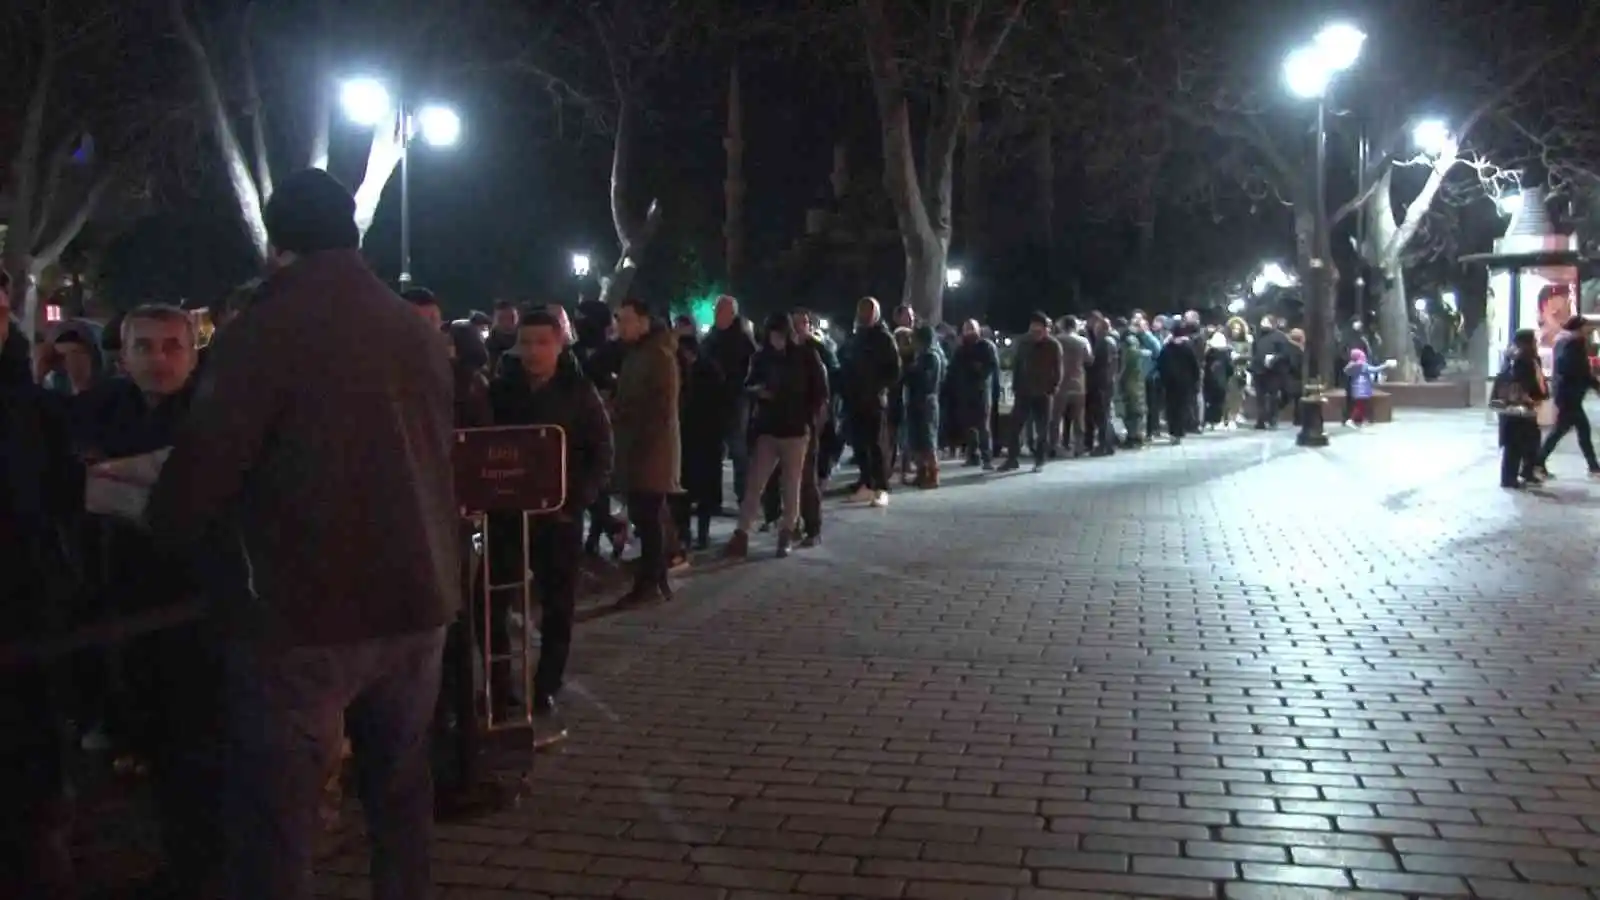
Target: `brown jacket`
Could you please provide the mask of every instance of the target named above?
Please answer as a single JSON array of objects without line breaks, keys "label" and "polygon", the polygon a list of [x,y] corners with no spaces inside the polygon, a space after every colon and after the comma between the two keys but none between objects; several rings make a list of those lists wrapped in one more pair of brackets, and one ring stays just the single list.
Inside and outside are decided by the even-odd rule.
[{"label": "brown jacket", "polygon": [[614,406],[614,488],[622,492],[657,493],[680,492],[679,371],[676,357],[677,335],[672,331],[658,325],[626,352],[618,378]]},{"label": "brown jacket", "polygon": [[453,378],[438,334],[371,273],[357,250],[313,253],[272,276],[261,299],[218,335],[190,411],[148,505],[147,522],[158,538],[189,545],[223,521],[235,530],[246,559],[246,585],[221,600],[221,614],[246,634],[270,647],[342,644],[442,627],[459,608],[458,527],[451,468]]},{"label": "brown jacket", "polygon": [[1063,357],[1062,346],[1055,336],[1049,334],[1036,338],[1031,335],[1024,336],[1019,342],[1014,364],[1013,381],[1014,395],[1019,398],[1051,396],[1059,389],[1063,374]]}]

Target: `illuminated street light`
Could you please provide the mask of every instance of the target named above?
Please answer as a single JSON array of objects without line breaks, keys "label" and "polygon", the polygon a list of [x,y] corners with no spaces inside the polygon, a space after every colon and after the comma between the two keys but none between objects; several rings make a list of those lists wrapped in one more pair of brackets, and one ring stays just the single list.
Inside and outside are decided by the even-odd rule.
[{"label": "illuminated street light", "polygon": [[1438,159],[1454,156],[1458,148],[1457,140],[1450,132],[1447,125],[1440,119],[1428,119],[1420,122],[1414,127],[1412,135],[1413,142],[1424,155],[1433,159]]},{"label": "illuminated street light", "polygon": [[826,318],[820,318],[817,324],[820,330],[825,333],[831,329],[830,321]]},{"label": "illuminated street light", "polygon": [[401,255],[399,281],[402,288],[409,286],[412,280],[410,247],[409,148],[412,138],[419,135],[425,143],[435,147],[449,147],[458,143],[462,129],[460,117],[453,109],[440,105],[423,106],[414,116],[408,109],[404,97],[394,98],[382,82],[370,77],[346,79],[340,86],[340,101],[344,114],[352,123],[365,128],[380,128],[398,116],[399,165],[401,184]]},{"label": "illuminated street light", "polygon": [[1323,28],[1310,44],[1293,50],[1285,59],[1284,72],[1287,87],[1297,96],[1308,99],[1323,98],[1335,75],[1350,68],[1358,60],[1366,35],[1354,26],[1346,24],[1335,24]]},{"label": "illuminated street light", "polygon": [[961,267],[948,267],[945,273],[945,283],[947,288],[952,289],[956,289],[960,288],[964,280],[964,273]]},{"label": "illuminated street light", "polygon": [[590,275],[591,269],[591,257],[586,253],[580,253],[576,252],[571,255],[571,269],[574,276],[578,278],[584,278]]},{"label": "illuminated street light", "polygon": [[1334,71],[1343,71],[1349,69],[1358,60],[1366,38],[1364,32],[1349,23],[1336,23],[1325,27],[1315,38],[1314,45],[1322,55],[1327,66]]},{"label": "illuminated street light", "polygon": [[1456,293],[1452,291],[1443,291],[1440,296],[1441,303],[1446,309],[1453,313],[1458,312],[1458,299]]},{"label": "illuminated street light", "polygon": [[1415,310],[1420,313],[1426,312],[1428,304],[1426,298],[1422,297],[1418,297],[1413,304]]},{"label": "illuminated street light", "polygon": [[345,115],[353,123],[363,127],[376,127],[393,113],[391,98],[381,82],[371,78],[356,78],[345,81],[341,88],[340,101]]},{"label": "illuminated street light", "polygon": [[1523,198],[1520,192],[1514,192],[1501,195],[1495,199],[1496,206],[1501,214],[1507,216],[1515,215],[1522,208]]},{"label": "illuminated street light", "polygon": [[1230,313],[1235,314],[1241,313],[1246,309],[1247,301],[1242,297],[1233,300],[1229,303],[1227,308]]},{"label": "illuminated street light", "polygon": [[1297,277],[1286,271],[1276,261],[1263,264],[1261,271],[1252,281],[1251,290],[1252,294],[1259,296],[1267,291],[1269,287],[1287,288],[1296,286],[1298,282]]},{"label": "illuminated street light", "polygon": [[426,143],[435,147],[452,147],[458,142],[462,128],[459,116],[453,109],[443,106],[434,105],[423,107],[416,115],[420,133]]}]

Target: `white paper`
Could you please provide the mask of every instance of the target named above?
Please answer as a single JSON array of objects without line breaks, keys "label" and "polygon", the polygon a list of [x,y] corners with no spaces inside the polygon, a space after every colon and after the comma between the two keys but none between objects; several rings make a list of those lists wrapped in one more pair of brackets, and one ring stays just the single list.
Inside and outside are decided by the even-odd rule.
[{"label": "white paper", "polygon": [[85,489],[85,508],[88,513],[114,516],[138,521],[143,519],[151,491],[170,452],[169,447],[154,452],[137,456],[116,458],[92,465],[88,468]]}]

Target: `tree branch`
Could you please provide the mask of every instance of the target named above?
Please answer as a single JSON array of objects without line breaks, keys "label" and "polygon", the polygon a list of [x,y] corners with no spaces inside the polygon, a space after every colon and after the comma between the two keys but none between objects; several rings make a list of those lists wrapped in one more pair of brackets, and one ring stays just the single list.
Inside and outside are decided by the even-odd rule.
[{"label": "tree branch", "polygon": [[240,25],[240,53],[244,76],[246,99],[246,113],[250,120],[255,179],[261,202],[268,202],[274,189],[265,133],[265,114],[256,73],[252,49],[251,36],[254,3],[246,0]]},{"label": "tree branch", "polygon": [[219,146],[243,223],[259,258],[265,259],[268,251],[268,241],[262,213],[261,194],[254,180],[232,123],[205,46],[188,17],[183,0],[170,0],[169,7],[181,41],[188,51],[199,83],[202,99],[214,138]]},{"label": "tree branch", "polygon": [[47,266],[59,258],[82,231],[107,191],[115,182],[120,172],[116,166],[103,166],[74,210],[61,224],[54,237],[34,253],[30,266],[30,274],[37,275]]}]

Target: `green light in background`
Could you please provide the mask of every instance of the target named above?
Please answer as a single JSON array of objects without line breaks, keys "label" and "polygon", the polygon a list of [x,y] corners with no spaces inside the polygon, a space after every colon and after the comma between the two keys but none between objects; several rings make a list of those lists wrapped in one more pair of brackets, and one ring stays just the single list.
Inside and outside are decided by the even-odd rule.
[{"label": "green light in background", "polygon": [[672,305],[673,317],[686,314],[692,317],[698,326],[708,326],[713,322],[715,305],[718,297],[723,293],[721,285],[713,284],[700,289],[690,296],[680,300]]}]

